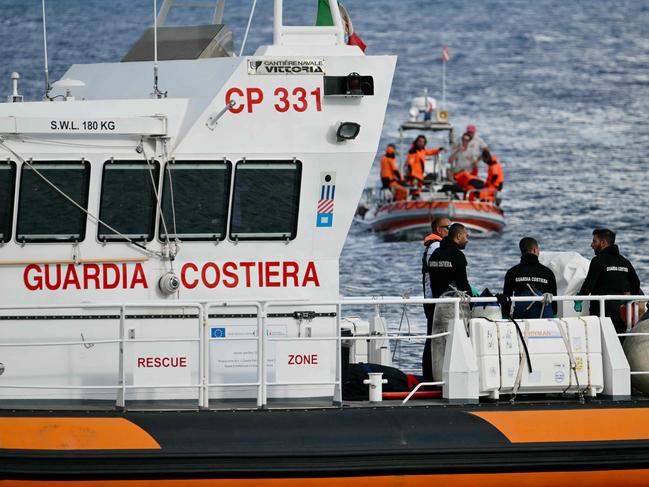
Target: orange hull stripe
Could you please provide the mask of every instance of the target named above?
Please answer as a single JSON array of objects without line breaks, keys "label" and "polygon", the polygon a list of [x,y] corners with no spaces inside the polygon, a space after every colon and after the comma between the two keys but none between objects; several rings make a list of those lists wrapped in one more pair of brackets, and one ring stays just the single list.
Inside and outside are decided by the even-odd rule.
[{"label": "orange hull stripe", "polygon": [[130,421],[120,418],[29,418],[5,417],[0,419],[0,449],[36,450],[113,450],[136,449],[160,449],[160,445],[144,430]]},{"label": "orange hull stripe", "polygon": [[630,487],[646,486],[649,478],[649,469],[637,470],[568,472],[542,472],[491,474],[459,474],[362,477],[266,479],[178,480],[90,481],[0,481],[0,487],[35,487],[39,486],[74,487],[238,487],[301,487],[307,484],[311,487],[407,487],[429,487],[433,485],[448,487],[522,487],[545,487],[578,486],[609,487],[619,485]]},{"label": "orange hull stripe", "polygon": [[624,409],[614,408],[606,409],[525,411],[473,412],[470,413],[488,422],[502,433],[513,443],[542,442],[577,442],[600,441],[649,440],[649,408],[630,408]]}]

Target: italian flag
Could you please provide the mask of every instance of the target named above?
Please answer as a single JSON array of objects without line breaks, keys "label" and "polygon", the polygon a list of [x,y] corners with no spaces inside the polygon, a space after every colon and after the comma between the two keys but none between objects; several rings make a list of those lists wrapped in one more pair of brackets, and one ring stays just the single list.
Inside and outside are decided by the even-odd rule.
[{"label": "italian flag", "polygon": [[[345,32],[347,36],[347,44],[357,46],[364,52],[367,47],[360,37],[358,37],[354,31],[351,19],[345,7],[338,1],[338,5],[343,23],[345,28]],[[318,5],[316,21],[316,26],[332,26],[334,25],[328,0],[318,0]]]}]

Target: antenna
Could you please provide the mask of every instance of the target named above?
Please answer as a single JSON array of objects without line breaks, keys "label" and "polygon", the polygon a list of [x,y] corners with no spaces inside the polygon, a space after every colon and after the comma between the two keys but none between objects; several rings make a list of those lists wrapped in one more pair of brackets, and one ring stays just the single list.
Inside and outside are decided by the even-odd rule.
[{"label": "antenna", "polygon": [[248,21],[244,36],[240,50],[239,57],[241,57],[245,47],[247,39],[255,9],[257,0],[253,0],[253,1]]},{"label": "antenna", "polygon": [[50,100],[49,94],[51,87],[49,81],[48,61],[47,44],[46,18],[45,0],[42,0],[42,17],[43,31],[44,65],[45,87],[45,91],[44,98]]},{"label": "antenna", "polygon": [[153,91],[152,95],[158,98],[166,98],[167,92],[163,92],[159,90],[158,85],[158,62],[157,39],[157,0],[154,0],[153,5],[154,31],[154,84]]}]

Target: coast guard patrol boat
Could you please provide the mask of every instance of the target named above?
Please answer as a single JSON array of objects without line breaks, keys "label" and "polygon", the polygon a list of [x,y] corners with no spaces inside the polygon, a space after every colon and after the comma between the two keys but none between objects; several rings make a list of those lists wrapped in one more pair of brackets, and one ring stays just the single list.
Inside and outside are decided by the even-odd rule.
[{"label": "coast guard patrol boat", "polygon": [[[331,26],[283,26],[282,0],[274,0],[274,42],[245,57],[233,57],[228,28],[217,23],[199,28],[155,28],[147,32],[120,63],[72,66],[40,102],[22,102],[15,75],[13,92],[0,109],[0,473],[4,486],[64,481],[68,485],[276,485],[302,485],[305,478],[318,485],[470,484],[641,485],[649,473],[649,409],[639,397],[630,398],[630,369],[609,318],[571,317],[520,322],[467,317],[465,296],[435,300],[452,311],[448,330],[431,338],[446,341],[442,379],[428,384],[427,399],[413,402],[418,390],[411,387],[402,403],[381,403],[383,379],[374,371],[365,385],[373,402],[345,400],[345,373],[354,363],[390,365],[389,342],[427,337],[388,335],[383,307],[421,305],[426,299],[370,298],[341,299],[339,295],[339,257],[378,144],[396,60],[394,56],[365,56],[358,47],[346,44],[345,22],[336,1],[328,1]],[[369,319],[340,317],[344,306],[368,307]],[[517,403],[499,400],[519,395]]]}]

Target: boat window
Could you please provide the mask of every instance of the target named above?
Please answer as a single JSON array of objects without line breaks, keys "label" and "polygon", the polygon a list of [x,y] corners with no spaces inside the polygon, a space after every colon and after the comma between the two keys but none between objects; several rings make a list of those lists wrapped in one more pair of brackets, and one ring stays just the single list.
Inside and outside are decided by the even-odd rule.
[{"label": "boat window", "polygon": [[11,237],[13,214],[14,190],[16,171],[16,164],[10,161],[2,161],[0,164],[0,242],[8,242]]},{"label": "boat window", "polygon": [[283,240],[292,239],[296,237],[301,175],[301,162],[258,161],[250,162],[240,162],[236,167],[230,229],[230,238],[234,240]]},{"label": "boat window", "polygon": [[99,223],[98,237],[100,241],[121,241],[125,239],[106,226],[109,226],[121,234],[133,240],[148,241],[153,240],[155,222],[156,206],[154,184],[157,189],[159,177],[159,163],[155,161],[149,163],[140,162],[110,161],[104,164],[99,218],[107,225]]},{"label": "boat window", "polygon": [[63,161],[61,162],[35,162],[22,164],[21,174],[16,237],[19,242],[38,242],[81,241],[85,238],[86,213],[70,201],[70,199],[83,208],[87,208],[89,184],[90,166],[87,161]]},{"label": "boat window", "polygon": [[159,239],[166,240],[168,231],[170,238],[178,238],[182,240],[221,240],[225,238],[230,189],[231,162],[194,162],[184,161],[167,164],[164,172],[162,206],[164,219],[159,222]]}]

